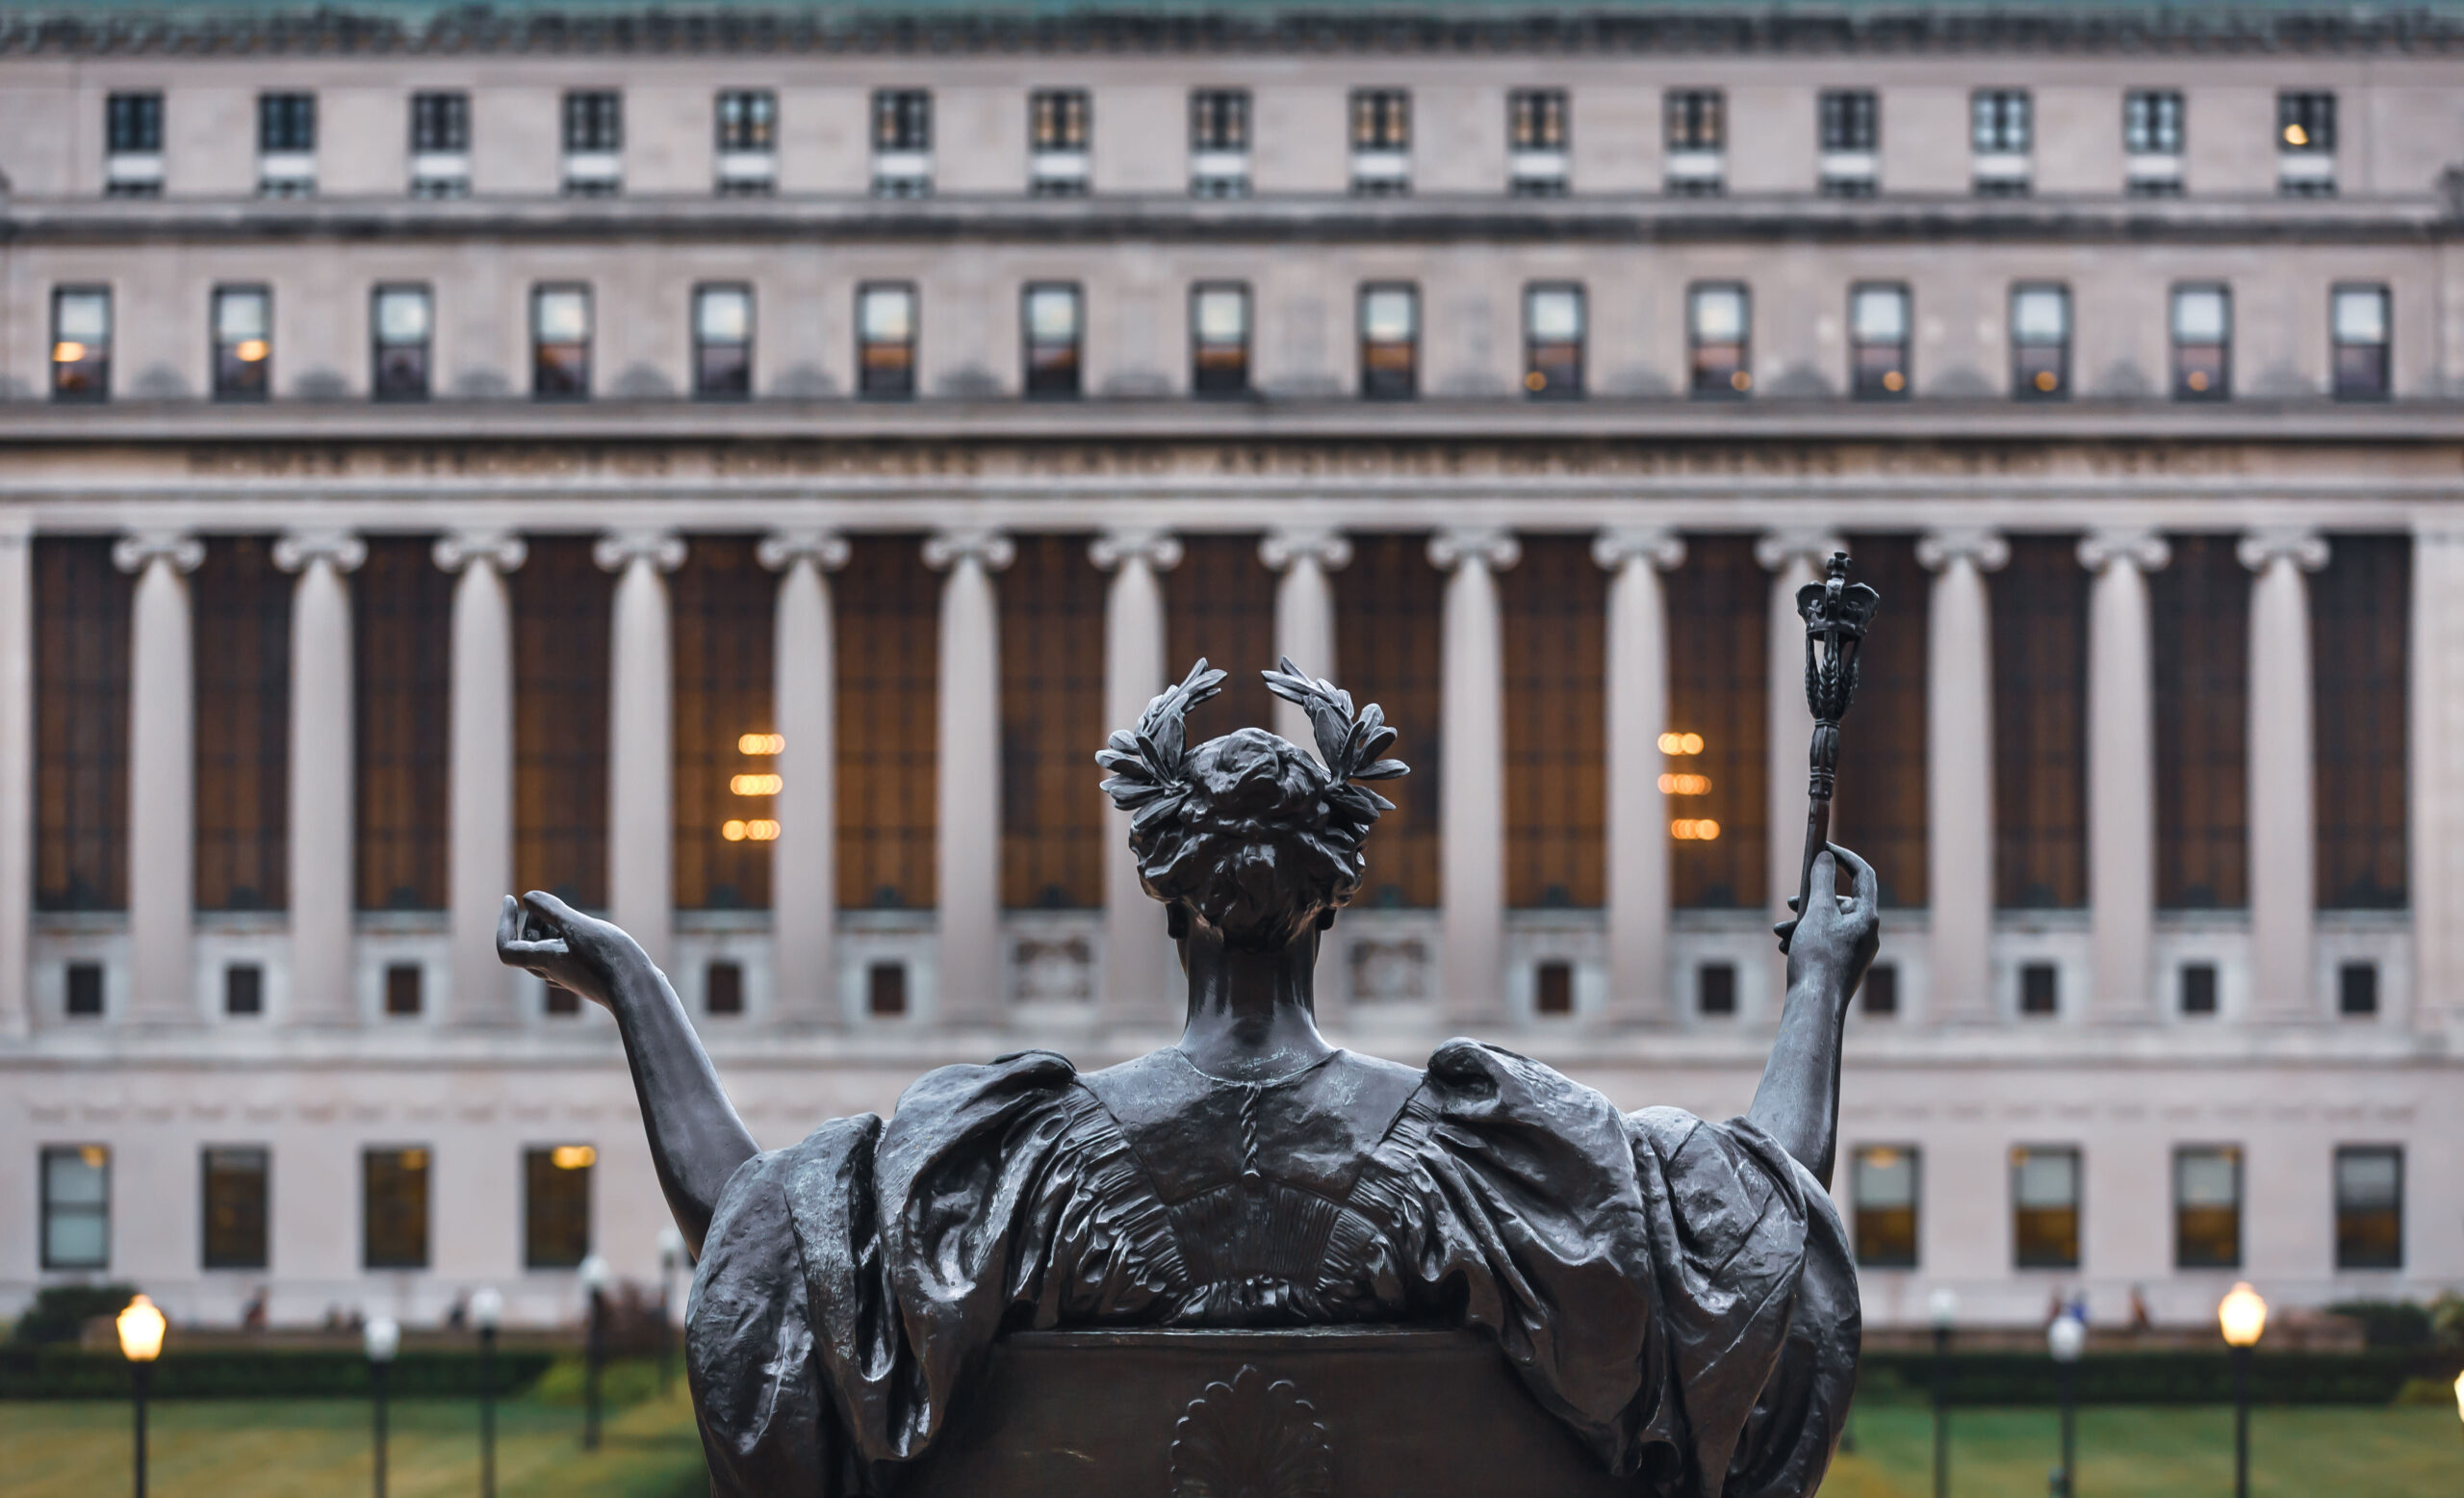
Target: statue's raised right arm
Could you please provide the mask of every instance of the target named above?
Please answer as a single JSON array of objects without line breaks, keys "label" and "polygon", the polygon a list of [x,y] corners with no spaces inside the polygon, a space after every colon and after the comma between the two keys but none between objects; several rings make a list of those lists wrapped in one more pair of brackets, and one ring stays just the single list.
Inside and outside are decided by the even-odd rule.
[{"label": "statue's raised right arm", "polygon": [[757,1152],[757,1146],[732,1107],[672,985],[636,942],[618,926],[574,910],[552,895],[536,891],[504,900],[496,943],[500,960],[607,1007],[617,1021],[633,1077],[656,1173],[677,1226],[698,1258],[722,1190],[736,1169]]},{"label": "statue's raised right arm", "polygon": [[[1787,991],[1778,1035],[1747,1117],[1766,1131],[1827,1188],[1834,1173],[1843,1028],[1850,1002],[1877,952],[1879,938],[1879,880],[1871,866],[1852,851],[1831,843],[1812,865],[1812,909],[1804,913],[1787,949]],[[1835,894],[1837,871],[1843,866],[1852,874],[1853,894]]]}]

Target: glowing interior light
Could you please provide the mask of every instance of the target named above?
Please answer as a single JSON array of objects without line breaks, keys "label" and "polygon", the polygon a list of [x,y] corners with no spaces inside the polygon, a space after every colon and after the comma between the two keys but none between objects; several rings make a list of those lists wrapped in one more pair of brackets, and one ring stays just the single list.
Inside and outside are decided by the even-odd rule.
[{"label": "glowing interior light", "polygon": [[2302,125],[2297,122],[2286,125],[2282,136],[2286,143],[2297,147],[2306,145],[2309,140],[2307,133]]},{"label": "glowing interior light", "polygon": [[1895,393],[1902,390],[1906,383],[1905,377],[1899,371],[1889,371],[1884,374],[1882,382],[1886,390]]},{"label": "glowing interior light", "polygon": [[2190,374],[2186,382],[2193,391],[2203,391],[2208,387],[2208,377],[2204,372],[2194,372]]},{"label": "glowing interior light", "polygon": [[1720,836],[1720,825],[1716,820],[1706,818],[1678,818],[1669,823],[1672,838],[1678,840],[1714,840]]},{"label": "glowing interior light", "polygon": [[1752,382],[1752,376],[1750,373],[1741,370],[1732,374],[1731,382],[1733,388],[1741,392],[1750,389]]},{"label": "glowing interior light", "polygon": [[748,733],[739,736],[737,747],[739,753],[750,756],[761,756],[774,755],[783,752],[785,741],[783,735],[775,734]]},{"label": "glowing interior light", "polygon": [[81,1162],[90,1169],[102,1169],[108,1161],[108,1151],[105,1147],[93,1145],[81,1147],[80,1153]]},{"label": "glowing interior light", "polygon": [[1664,773],[1657,778],[1657,787],[1661,793],[1675,795],[1700,795],[1707,793],[1711,788],[1709,777],[1688,773]]},{"label": "glowing interior light", "polygon": [[2055,389],[2058,383],[2058,376],[2052,371],[2040,371],[2034,377],[2034,384],[2037,389],[2043,392],[2050,392]]},{"label": "glowing interior light", "polygon": [[551,1151],[551,1162],[555,1169],[569,1171],[588,1168],[596,1162],[596,1151],[594,1147],[586,1145],[569,1145],[556,1147]]},{"label": "glowing interior light", "polygon": [[749,840],[762,841],[775,840],[780,835],[780,823],[774,820],[757,819],[746,822],[746,836]]},{"label": "glowing interior light", "polygon": [[1703,753],[1705,742],[1700,734],[1670,732],[1658,736],[1657,746],[1661,753],[1671,755],[1690,755]]},{"label": "glowing interior light", "polygon": [[84,344],[73,341],[63,341],[56,344],[53,352],[54,362],[64,363],[73,363],[87,358],[88,350]]},{"label": "glowing interior light", "polygon": [[1548,381],[1546,374],[1534,369],[1527,374],[1524,380],[1527,389],[1533,392],[1538,392],[1546,388]]},{"label": "glowing interior light", "polygon": [[243,362],[260,362],[267,358],[270,349],[268,342],[261,339],[248,339],[238,344],[235,350],[237,357]]},{"label": "glowing interior light", "polygon": [[759,796],[777,794],[783,787],[783,777],[775,773],[749,773],[732,776],[730,783],[731,789],[734,794],[746,796]]},{"label": "glowing interior light", "polygon": [[731,819],[723,823],[721,834],[724,839],[733,842],[745,840],[747,834],[747,823],[741,819]]}]

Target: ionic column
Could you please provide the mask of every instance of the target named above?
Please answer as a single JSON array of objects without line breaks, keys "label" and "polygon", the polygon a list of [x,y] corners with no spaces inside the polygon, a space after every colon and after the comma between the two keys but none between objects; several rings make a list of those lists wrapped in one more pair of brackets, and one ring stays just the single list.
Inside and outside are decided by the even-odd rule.
[{"label": "ionic column", "polygon": [[1606,863],[1609,996],[1605,1019],[1612,1024],[1663,1023],[1673,1019],[1668,957],[1670,859],[1665,798],[1658,790],[1659,736],[1668,727],[1667,619],[1660,573],[1681,565],[1686,551],[1682,538],[1668,529],[1610,530],[1596,538],[1591,553],[1596,563],[1612,573],[1607,601],[1606,680]]},{"label": "ionic column", "polygon": [[843,1022],[835,968],[835,731],[834,622],[828,575],[846,564],[849,544],[834,532],[807,531],[770,535],[758,544],[760,564],[782,574],[775,606],[774,664],[774,722],[785,744],[776,761],[783,785],[775,800],[782,834],[771,847],[774,1004],[769,1022],[783,1026],[831,1026]]},{"label": "ionic column", "polygon": [[1820,581],[1829,555],[1848,549],[1842,538],[1814,530],[1769,533],[1757,541],[1757,561],[1774,574],[1770,597],[1767,814],[1768,875],[1775,921],[1788,918],[1787,901],[1799,892],[1808,809],[1809,753],[1813,721],[1805,698],[1805,626],[1796,609],[1796,593],[1807,583]]},{"label": "ionic column", "polygon": [[[1280,574],[1275,602],[1275,645],[1279,657],[1288,657],[1314,678],[1340,681],[1336,660],[1334,603],[1328,574],[1346,567],[1353,555],[1351,544],[1339,531],[1305,528],[1270,532],[1261,543],[1260,555],[1267,567]],[[1298,707],[1277,697],[1273,705],[1273,731],[1314,754],[1314,736],[1305,715]]]},{"label": "ionic column", "polygon": [[31,1028],[30,969],[30,918],[32,900],[34,779],[32,723],[34,706],[33,662],[32,535],[23,514],[0,523],[0,1038],[22,1036]]},{"label": "ionic column", "polygon": [[346,576],[365,562],[366,543],[347,533],[287,534],[275,542],[276,565],[296,574],[292,625],[288,836],[292,944],[290,1018],[303,1024],[350,1024],[357,1020],[353,965],[355,781],[352,611]]},{"label": "ionic column", "polygon": [[451,986],[445,1012],[457,1024],[497,1025],[517,1022],[518,977],[495,957],[495,936],[502,898],[514,890],[514,739],[511,607],[505,578],[526,560],[526,544],[516,534],[495,531],[449,533],[435,544],[432,555],[438,568],[458,575],[451,608],[448,891]]},{"label": "ionic column", "polygon": [[2237,556],[2256,577],[2250,599],[2247,778],[2248,859],[2254,1012],[2275,1020],[2298,1020],[2318,1010],[2312,967],[2315,896],[2315,837],[2313,778],[2312,659],[2305,573],[2318,571],[2328,561],[2328,543],[2314,531],[2291,529],[2247,533],[2237,545]]},{"label": "ionic column", "polygon": [[687,550],[681,538],[661,531],[624,531],[601,536],[593,550],[595,563],[617,578],[612,599],[608,772],[608,881],[610,919],[635,937],[654,964],[667,964],[673,938],[673,833],[672,662],[668,592],[663,575],[681,566]]},{"label": "ionic column", "polygon": [[2154,744],[2151,624],[2146,575],[2169,563],[2169,548],[2161,535],[2145,529],[2093,531],[2079,543],[2079,560],[2095,574],[2090,600],[2088,710],[2089,893],[2093,952],[2092,1010],[2098,1018],[2143,1020],[2152,1018],[2152,935],[2154,901]]},{"label": "ionic column", "polygon": [[1999,570],[2010,558],[2007,541],[1989,530],[1963,529],[1935,531],[1920,537],[1916,553],[1920,563],[1937,574],[1930,590],[1926,696],[1929,924],[1931,1010],[1934,1018],[1985,1019],[1992,1015],[1990,946],[1993,901],[1993,839],[1991,623],[1984,573]]},{"label": "ionic column", "polygon": [[937,533],[924,544],[926,564],[946,573],[939,616],[939,664],[936,787],[939,1017],[946,1025],[997,1026],[1004,1019],[999,892],[1000,858],[1000,717],[998,612],[991,576],[1014,559],[1014,544],[1000,532],[972,530]]},{"label": "ionic column", "polygon": [[1495,573],[1519,561],[1520,545],[1509,530],[1483,528],[1442,530],[1427,545],[1431,563],[1450,573],[1444,603],[1439,806],[1442,916],[1440,994],[1446,1019],[1457,1024],[1493,1023],[1504,1018],[1502,968],[1505,844],[1503,701],[1502,624]]},{"label": "ionic column", "polygon": [[2414,951],[2413,1023],[2423,1030],[2440,1030],[2464,1018],[2464,529],[2423,529],[2412,535],[2410,619],[2407,659],[2408,765],[2408,896]]},{"label": "ionic column", "polygon": [[[1168,684],[1164,602],[1157,575],[1175,566],[1184,555],[1181,543],[1169,534],[1152,531],[1110,532],[1094,542],[1090,552],[1096,566],[1115,572],[1106,604],[1105,731],[1135,725],[1150,700]],[[1113,1024],[1164,1024],[1173,1019],[1168,999],[1173,964],[1162,911],[1142,892],[1135,858],[1128,845],[1129,814],[1107,804],[1104,814],[1104,928],[1101,1003],[1104,1020]]]},{"label": "ionic column", "polygon": [[205,544],[193,537],[164,532],[124,537],[113,549],[116,566],[138,577],[134,596],[129,730],[129,868],[130,1019],[143,1022],[187,1023],[199,1019],[192,965],[194,873],[193,663],[190,593],[184,577],[203,563]]}]

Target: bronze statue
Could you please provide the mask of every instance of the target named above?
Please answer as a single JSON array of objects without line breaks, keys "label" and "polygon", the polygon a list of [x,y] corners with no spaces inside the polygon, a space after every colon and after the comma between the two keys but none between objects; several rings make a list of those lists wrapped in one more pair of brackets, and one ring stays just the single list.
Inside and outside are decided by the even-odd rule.
[{"label": "bronze statue", "polygon": [[502,959],[608,1006],[621,1026],[662,1189],[700,1262],[687,1313],[687,1365],[718,1494],[892,1494],[969,1398],[997,1338],[1039,1329],[1472,1327],[1492,1335],[1532,1397],[1638,1493],[1741,1498],[1812,1493],[1837,1441],[1854,1380],[1860,1322],[1851,1253],[1830,1199],[1842,1019],[1877,943],[1876,877],[1855,855],[1832,846],[1810,870],[1811,900],[1788,943],[1788,994],[1769,1065],[1746,1117],[1715,1124],[1665,1107],[1622,1114],[1603,1096],[1514,1052],[1462,1038],[1441,1046],[1423,1071],[1332,1047],[1313,1023],[1313,975],[1321,937],[1362,883],[1364,839],[1388,803],[1362,784],[1405,774],[1379,710],[1285,662],[1265,680],[1309,715],[1318,755],[1254,727],[1187,748],[1184,716],[1224,680],[1202,661],[1097,756],[1189,977],[1186,1030],[1178,1045],[1089,1075],[1046,1050],[934,1071],[908,1089],[892,1116],[831,1120],[796,1146],[763,1153],[736,1117],[672,988],[626,933],[538,891],[507,903],[498,941]]}]

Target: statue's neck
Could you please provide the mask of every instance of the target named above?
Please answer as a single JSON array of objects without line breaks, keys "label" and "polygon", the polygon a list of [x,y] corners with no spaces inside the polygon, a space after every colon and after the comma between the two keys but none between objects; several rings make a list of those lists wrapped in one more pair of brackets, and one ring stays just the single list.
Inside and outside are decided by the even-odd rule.
[{"label": "statue's neck", "polygon": [[1314,968],[1319,946],[1318,932],[1309,929],[1282,949],[1262,952],[1226,947],[1219,934],[1202,922],[1193,922],[1190,934],[1179,943],[1188,984],[1188,1015],[1180,1048],[1202,1072],[1235,1081],[1264,1081],[1296,1071],[1323,1058],[1333,1048],[1319,1032],[1314,1021]]}]

